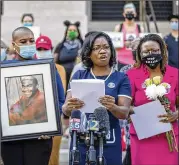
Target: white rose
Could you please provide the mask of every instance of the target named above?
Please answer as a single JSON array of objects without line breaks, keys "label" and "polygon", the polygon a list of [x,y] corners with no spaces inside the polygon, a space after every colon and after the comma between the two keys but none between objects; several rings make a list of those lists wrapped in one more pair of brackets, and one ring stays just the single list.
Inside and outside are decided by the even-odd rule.
[{"label": "white rose", "polygon": [[156,91],[157,95],[160,97],[164,96],[167,92],[166,88],[162,85],[158,85]]},{"label": "white rose", "polygon": [[156,100],[158,96],[157,93],[157,86],[155,84],[151,84],[153,85],[149,85],[146,89],[145,92],[148,99],[152,100]]}]

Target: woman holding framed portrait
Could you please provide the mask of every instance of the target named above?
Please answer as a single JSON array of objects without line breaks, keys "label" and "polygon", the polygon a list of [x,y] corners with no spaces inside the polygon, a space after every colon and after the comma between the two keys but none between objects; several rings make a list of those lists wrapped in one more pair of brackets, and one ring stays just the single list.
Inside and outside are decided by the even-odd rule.
[{"label": "woman holding framed portrait", "polygon": [[[25,69],[20,69],[18,73],[15,71],[14,75],[19,74],[21,71],[24,75],[16,77],[4,78],[8,80],[2,83],[6,84],[10,84],[10,80],[18,79],[20,86],[22,97],[18,100],[13,105],[9,111],[9,116],[10,124],[16,127],[20,126],[22,129],[17,130],[24,131],[28,132],[27,126],[35,128],[30,130],[38,129],[40,132],[35,132],[31,135],[21,134],[17,134],[14,138],[9,136],[5,137],[2,136],[3,140],[1,144],[2,148],[2,158],[5,165],[48,165],[51,153],[52,147],[52,141],[51,134],[60,134],[60,120],[59,116],[62,106],[64,102],[64,92],[61,80],[59,75],[55,69],[54,65],[51,61],[50,67],[41,64],[46,64],[46,62],[37,62],[40,60],[32,60],[36,53],[36,49],[34,35],[30,29],[26,27],[19,27],[13,31],[12,36],[12,44],[15,51],[15,61],[11,60],[4,62],[3,67],[1,69],[4,75],[5,74],[4,67],[7,71],[9,65],[12,65],[14,71],[19,69],[21,65]],[[48,132],[49,126],[49,121],[56,120],[53,124],[56,131]],[[33,69],[34,73],[39,70],[45,74],[41,75],[27,75],[33,73],[31,68],[36,67],[39,69]],[[51,77],[47,76],[43,70],[43,68],[46,68],[48,72]],[[49,95],[43,91],[47,92],[47,91],[46,86],[51,91]],[[4,123],[2,123],[2,130],[6,129],[3,127]],[[42,68],[34,64],[40,64]],[[49,113],[53,112],[54,116],[49,114]],[[36,124],[41,124],[38,126],[34,125]],[[49,99],[47,103],[46,99]],[[45,131],[40,131],[42,129]],[[51,105],[48,103],[51,102]],[[14,67],[18,65],[18,67]],[[8,126],[12,129],[12,127]],[[44,128],[48,128],[45,130]],[[55,80],[54,82],[53,77]],[[6,92],[5,93],[10,94]]]}]

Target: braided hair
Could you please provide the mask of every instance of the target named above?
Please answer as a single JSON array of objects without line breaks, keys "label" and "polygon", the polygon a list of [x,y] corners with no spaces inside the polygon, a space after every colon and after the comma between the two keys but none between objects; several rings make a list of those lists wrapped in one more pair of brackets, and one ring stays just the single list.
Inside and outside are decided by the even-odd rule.
[{"label": "braided hair", "polygon": [[110,67],[114,67],[116,63],[116,54],[112,41],[108,35],[106,33],[102,32],[98,32],[94,31],[95,32],[90,32],[87,34],[82,47],[80,55],[81,55],[83,64],[86,68],[91,68],[93,65],[93,63],[91,59],[90,58],[93,46],[96,39],[100,37],[104,37],[107,41],[110,47],[111,53],[110,62],[109,60],[109,65]]},{"label": "braided hair", "polygon": [[136,50],[136,64],[135,62],[134,67],[138,68],[141,67],[142,62],[141,57],[141,48],[144,43],[148,41],[153,41],[158,43],[160,47],[161,52],[162,60],[160,64],[160,67],[163,74],[165,73],[167,63],[168,63],[167,47],[166,45],[162,38],[159,35],[155,34],[149,34],[145,36],[141,39],[139,44]]}]

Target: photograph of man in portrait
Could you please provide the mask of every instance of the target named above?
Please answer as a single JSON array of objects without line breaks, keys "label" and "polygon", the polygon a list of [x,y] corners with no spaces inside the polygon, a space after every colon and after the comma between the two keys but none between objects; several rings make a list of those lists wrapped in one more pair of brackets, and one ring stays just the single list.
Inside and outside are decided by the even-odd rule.
[{"label": "photograph of man in portrait", "polygon": [[47,114],[44,89],[43,80],[43,75],[28,75],[30,76],[12,77],[5,78],[6,85],[7,101],[9,112],[9,125],[11,126],[29,124],[41,123],[48,122],[48,118]]}]

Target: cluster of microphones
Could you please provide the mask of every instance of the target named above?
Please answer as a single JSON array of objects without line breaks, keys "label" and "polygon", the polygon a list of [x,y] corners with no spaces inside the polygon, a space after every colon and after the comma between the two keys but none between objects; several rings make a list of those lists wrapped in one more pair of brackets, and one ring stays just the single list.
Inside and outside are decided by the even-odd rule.
[{"label": "cluster of microphones", "polygon": [[[72,140],[72,148],[70,152],[70,159],[71,165],[76,165],[80,164],[81,158],[80,160],[81,154],[78,148],[79,143],[83,143],[87,146],[86,159],[86,165],[94,164],[99,165],[106,165],[105,160],[103,153],[103,147],[106,142],[106,137],[110,130],[110,126],[109,117],[108,113],[106,109],[102,107],[98,107],[100,108],[95,109],[93,114],[89,114],[89,119],[87,120],[85,113],[82,113],[78,110],[76,110],[72,111],[70,122],[70,132]],[[98,148],[98,154],[97,156],[96,148]]]}]

